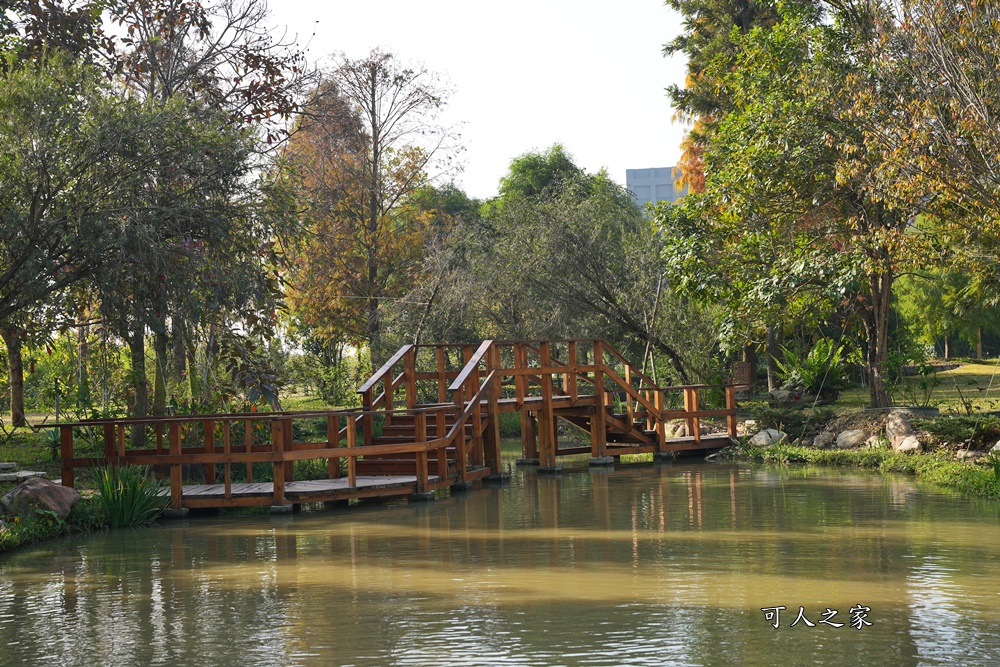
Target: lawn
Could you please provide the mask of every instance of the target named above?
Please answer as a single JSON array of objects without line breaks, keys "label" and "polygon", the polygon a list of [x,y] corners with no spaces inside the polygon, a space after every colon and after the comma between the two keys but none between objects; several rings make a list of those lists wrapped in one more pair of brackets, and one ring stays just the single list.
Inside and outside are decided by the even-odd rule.
[{"label": "lawn", "polygon": [[[961,360],[958,368],[933,373],[925,377],[905,377],[894,393],[894,403],[898,405],[938,407],[942,413],[967,414],[1000,410],[1000,360],[981,361],[973,360]],[[836,404],[838,408],[856,407],[862,408],[868,405],[868,389],[859,387],[853,387],[843,392]]]}]

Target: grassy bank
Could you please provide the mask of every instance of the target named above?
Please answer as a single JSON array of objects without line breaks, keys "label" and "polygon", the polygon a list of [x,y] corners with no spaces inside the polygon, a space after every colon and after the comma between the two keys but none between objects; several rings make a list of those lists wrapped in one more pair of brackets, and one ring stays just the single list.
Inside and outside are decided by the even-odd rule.
[{"label": "grassy bank", "polygon": [[57,517],[51,512],[37,510],[30,516],[2,517],[5,524],[0,531],[0,553],[49,539],[77,533],[91,532],[105,529],[107,525],[106,514],[97,497],[81,498],[74,506],[69,516],[64,520]]},{"label": "grassy bank", "polygon": [[817,465],[856,467],[891,473],[911,473],[918,479],[957,491],[971,497],[991,499],[1000,499],[1000,458],[988,457],[981,463],[958,462],[944,457],[948,454],[933,453],[912,455],[897,453],[886,448],[874,448],[839,450],[823,450],[787,445],[777,445],[766,447],[739,445],[725,450],[726,457],[739,461],[768,464],[806,463]]}]

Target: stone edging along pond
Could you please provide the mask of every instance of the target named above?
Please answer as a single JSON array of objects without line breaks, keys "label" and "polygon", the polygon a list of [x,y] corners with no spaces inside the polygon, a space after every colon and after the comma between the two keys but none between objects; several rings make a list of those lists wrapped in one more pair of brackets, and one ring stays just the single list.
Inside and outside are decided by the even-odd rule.
[{"label": "stone edging along pond", "polygon": [[[796,428],[802,435],[794,438],[775,427],[753,432],[758,425],[752,420],[746,423],[748,436],[715,456],[720,459],[767,464],[804,463],[818,465],[858,467],[889,473],[910,473],[921,479],[975,498],[1000,500],[1000,417],[993,415],[947,416],[931,419],[913,419],[903,410],[876,417],[866,414],[843,415],[818,421],[802,418]],[[770,419],[763,419],[763,423],[781,426]]]}]

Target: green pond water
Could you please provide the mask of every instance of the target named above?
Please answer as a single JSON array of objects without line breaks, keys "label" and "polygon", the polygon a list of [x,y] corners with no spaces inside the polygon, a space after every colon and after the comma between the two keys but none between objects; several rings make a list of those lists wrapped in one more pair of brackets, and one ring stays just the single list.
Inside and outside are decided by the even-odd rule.
[{"label": "green pond water", "polygon": [[921,486],[909,479],[826,469],[759,469],[692,463],[627,465],[611,470],[588,470],[585,459],[558,477],[537,477],[533,469],[513,470],[512,484],[422,503],[364,504],[348,508],[307,510],[282,518],[260,515],[201,517],[158,527],[61,540],[0,557],[0,665],[734,665],[999,665],[1000,651],[1000,504],[971,501]]}]

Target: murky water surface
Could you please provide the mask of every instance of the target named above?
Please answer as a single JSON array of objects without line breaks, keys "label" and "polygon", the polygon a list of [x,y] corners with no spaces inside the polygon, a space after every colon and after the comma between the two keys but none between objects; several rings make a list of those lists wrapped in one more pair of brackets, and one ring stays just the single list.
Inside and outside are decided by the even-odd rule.
[{"label": "murky water surface", "polygon": [[758,665],[998,665],[1000,657],[1000,506],[943,494],[904,479],[818,469],[765,470],[696,464],[622,466],[610,472],[571,466],[561,478],[537,477],[532,469],[515,471],[512,484],[421,504],[373,504],[273,518],[263,515],[194,519],[151,529],[64,540],[0,558],[0,665]]}]

